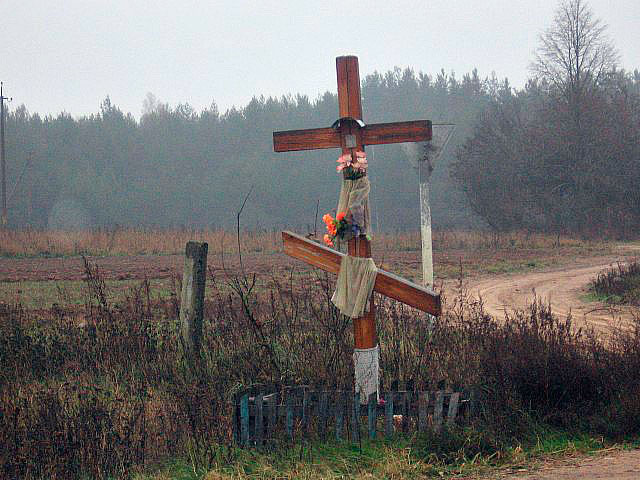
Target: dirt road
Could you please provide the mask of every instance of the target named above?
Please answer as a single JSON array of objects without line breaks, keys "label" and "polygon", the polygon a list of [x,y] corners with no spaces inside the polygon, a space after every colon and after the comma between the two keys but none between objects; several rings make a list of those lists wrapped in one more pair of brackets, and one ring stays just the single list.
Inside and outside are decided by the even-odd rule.
[{"label": "dirt road", "polygon": [[[614,265],[618,262],[626,262],[640,253],[640,247],[627,245],[620,248],[619,254],[615,256],[583,259],[573,266],[554,269],[550,271],[511,275],[471,280],[468,285],[469,293],[482,298],[487,312],[497,317],[504,317],[505,310],[525,309],[535,297],[551,303],[552,312],[563,318],[570,314],[576,327],[587,325],[604,334],[609,333],[614,325],[628,326],[633,318],[631,311],[626,308],[612,308],[601,303],[584,301],[588,283],[601,271]],[[489,478],[507,478],[515,480],[598,480],[606,479],[617,480],[640,480],[640,449],[631,451],[612,451],[588,457],[579,457],[544,463],[532,472],[501,473]]]},{"label": "dirt road", "polygon": [[608,450],[589,456],[580,456],[556,460],[545,463],[531,471],[499,472],[489,477],[485,477],[485,480],[496,480],[500,479],[507,480],[610,480],[640,480],[640,450],[623,451],[619,450]]},{"label": "dirt road", "polygon": [[546,303],[550,302],[553,312],[564,319],[571,314],[575,327],[592,326],[597,332],[608,333],[615,324],[628,325],[633,318],[630,309],[622,307],[613,307],[597,302],[587,302],[582,298],[587,292],[587,285],[603,270],[622,262],[628,261],[640,252],[640,247],[626,245],[619,249],[620,254],[613,256],[580,259],[576,264],[570,267],[566,266],[548,271],[488,277],[470,280],[468,284],[469,293],[482,299],[487,312],[497,317],[504,317],[505,310],[524,309],[537,297]]}]

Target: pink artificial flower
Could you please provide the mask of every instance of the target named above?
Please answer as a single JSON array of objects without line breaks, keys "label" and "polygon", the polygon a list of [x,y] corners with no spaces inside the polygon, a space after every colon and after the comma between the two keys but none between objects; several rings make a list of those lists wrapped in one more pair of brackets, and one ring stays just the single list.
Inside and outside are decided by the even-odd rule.
[{"label": "pink artificial flower", "polygon": [[340,156],[337,161],[339,164],[337,167],[337,172],[339,172],[348,167],[351,165],[351,158],[352,160],[351,154],[347,153]]},{"label": "pink artificial flower", "polygon": [[355,169],[363,171],[367,170],[368,164],[366,156],[366,153],[362,151],[357,151],[356,154],[356,161],[352,163],[352,167]]},{"label": "pink artificial flower", "polygon": [[356,159],[354,162],[350,153],[347,153],[340,156],[337,161],[339,164],[337,167],[337,172],[341,172],[345,168],[351,167],[356,170],[364,171],[367,169],[368,163],[366,157],[366,153],[362,151],[356,151]]}]

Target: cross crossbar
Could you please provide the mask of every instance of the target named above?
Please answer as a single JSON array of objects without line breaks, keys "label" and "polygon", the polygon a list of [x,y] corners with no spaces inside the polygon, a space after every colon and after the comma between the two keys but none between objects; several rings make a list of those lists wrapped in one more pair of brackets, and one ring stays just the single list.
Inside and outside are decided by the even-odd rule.
[{"label": "cross crossbar", "polygon": [[[391,273],[379,269],[375,280],[374,291],[430,314],[438,317],[441,313],[441,302],[440,295],[429,289],[404,279]],[[282,231],[285,254],[289,255],[330,273],[338,274],[342,259],[347,255],[323,246],[304,237],[288,231]]]},{"label": "cross crossbar", "polygon": [[[360,145],[372,145],[396,143],[429,141],[432,137],[432,126],[431,121],[425,120],[385,123],[367,125],[354,131]],[[341,129],[327,128],[321,128],[273,132],[274,152],[283,152],[318,149],[341,148],[342,133]]]}]

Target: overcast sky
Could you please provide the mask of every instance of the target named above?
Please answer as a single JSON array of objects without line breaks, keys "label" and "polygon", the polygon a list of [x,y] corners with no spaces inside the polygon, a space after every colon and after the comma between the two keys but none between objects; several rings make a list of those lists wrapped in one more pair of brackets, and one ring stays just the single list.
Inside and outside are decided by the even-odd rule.
[{"label": "overcast sky", "polygon": [[[494,71],[499,78],[507,77],[516,88],[524,85],[539,33],[552,23],[555,0],[456,0],[386,1],[326,0],[199,1],[77,0],[0,0],[2,23],[0,31],[0,78],[5,83],[5,94],[14,97],[13,106],[24,103],[30,111],[45,114],[66,111],[75,116],[96,112],[107,94],[123,111],[139,116],[147,91],[171,105],[187,102],[199,111],[215,101],[221,111],[246,104],[254,95],[277,96],[288,93],[305,93],[313,99],[325,90],[336,90],[335,56],[350,54],[359,56],[361,77],[376,70],[383,72],[398,66],[431,73],[455,71],[459,77],[476,66],[483,78]],[[621,66],[628,69],[640,68],[640,0],[590,0],[592,11],[609,25],[609,34],[621,53]]]}]

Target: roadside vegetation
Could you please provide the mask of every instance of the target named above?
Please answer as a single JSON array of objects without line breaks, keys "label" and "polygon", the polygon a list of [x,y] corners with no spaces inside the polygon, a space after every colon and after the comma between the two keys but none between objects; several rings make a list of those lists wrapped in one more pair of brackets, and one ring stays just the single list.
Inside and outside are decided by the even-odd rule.
[{"label": "roadside vegetation", "polygon": [[[433,76],[405,69],[367,75],[362,84],[368,122],[421,117],[458,124],[458,135],[433,178],[434,250],[437,279],[459,278],[458,288],[443,292],[446,313],[434,321],[401,304],[381,299],[378,311],[382,383],[411,382],[416,390],[449,389],[474,393],[474,409],[444,431],[357,444],[274,441],[261,451],[233,447],[230,399],[238,390],[256,383],[284,386],[306,384],[331,389],[353,388],[352,324],[331,305],[332,278],[279,261],[280,233],[263,226],[289,225],[302,233],[314,232],[317,210],[333,208],[337,186],[332,151],[305,154],[305,169],[295,168],[301,157],[274,154],[270,140],[273,131],[332,124],[338,98],[329,92],[312,101],[304,95],[253,99],[247,106],[220,113],[216,105],[197,113],[187,103],[173,108],[149,96],[140,121],[121,111],[107,96],[97,114],[74,119],[67,114],[43,117],[21,106],[9,112],[9,178],[13,178],[10,227],[0,235],[0,298],[0,478],[127,478],[150,479],[445,477],[476,472],[488,467],[524,465],[540,456],[597,450],[618,445],[637,445],[640,428],[640,313],[630,328],[613,327],[606,337],[553,316],[550,306],[537,302],[498,321],[463,290],[465,274],[497,274],[571,263],[581,256],[611,253],[611,245],[593,238],[634,238],[640,224],[640,72],[618,69],[619,54],[584,0],[561,1],[553,24],[541,35],[531,78],[522,90],[474,70],[460,79],[443,71]],[[398,146],[377,149],[375,181],[391,187],[376,190],[374,256],[381,266],[411,279],[419,269],[420,238],[418,233],[392,233],[418,227],[416,176]],[[110,277],[96,266],[105,257],[149,255],[156,264],[162,255],[182,254],[186,240],[208,241],[210,259],[201,354],[185,356],[178,326],[180,281],[168,266],[149,279],[144,268]],[[640,265],[635,261],[601,273],[592,284],[593,295],[609,302],[640,306]],[[70,273],[62,267],[48,278],[25,278],[20,267],[50,257],[84,257],[84,271]],[[255,192],[245,218],[252,229],[236,237],[221,230],[235,221],[239,192]],[[574,240],[561,235],[569,231],[591,240]],[[232,259],[242,245],[244,266]]]},{"label": "roadside vegetation", "polygon": [[238,451],[233,463],[225,465],[217,465],[211,470],[195,468],[186,461],[173,461],[157,472],[137,475],[136,480],[201,479],[207,480],[246,479],[328,479],[335,480],[348,478],[359,479],[384,478],[398,479],[455,478],[494,472],[498,469],[505,472],[533,470],[539,462],[567,456],[587,455],[603,451],[621,450],[638,446],[632,442],[613,444],[608,439],[581,434],[571,434],[561,431],[541,428],[531,432],[530,436],[519,444],[488,454],[478,454],[468,459],[464,447],[445,455],[439,454],[435,446],[445,444],[444,451],[463,443],[459,433],[448,432],[443,435],[423,435],[411,438],[401,437],[392,440],[364,441],[361,446],[330,441],[325,443],[315,442],[296,448],[273,450],[252,450]]},{"label": "roadside vegetation", "polygon": [[383,475],[448,475],[487,465],[515,464],[557,446],[556,451],[591,450],[635,438],[640,431],[640,379],[640,329],[614,332],[607,347],[589,331],[571,329],[571,320],[559,321],[544,305],[536,304],[500,323],[483,313],[482,305],[467,298],[463,290],[447,292],[447,314],[432,324],[413,310],[392,302],[382,302],[379,310],[382,380],[387,386],[391,379],[413,380],[416,390],[474,389],[478,392],[476,412],[461,424],[437,437],[420,435],[358,446],[311,443],[300,446],[278,443],[259,453],[232,448],[229,399],[236,389],[254,383],[323,385],[328,388],[349,388],[353,381],[351,323],[338,315],[330,303],[331,283],[327,276],[311,273],[264,276],[260,290],[253,290],[248,279],[220,270],[207,279],[214,293],[206,300],[203,354],[193,362],[184,358],[178,334],[176,294],[161,299],[150,295],[148,281],[131,287],[123,301],[112,301],[106,283],[93,266],[87,264],[86,281],[91,300],[79,309],[59,306],[33,312],[16,303],[0,308],[0,471],[5,478],[110,478],[149,475],[153,478],[214,478],[232,475],[248,478],[319,476],[357,478],[373,471]]},{"label": "roadside vegetation", "polygon": [[599,274],[590,286],[591,296],[598,300],[613,304],[620,304],[640,306],[640,263],[636,260],[627,264],[621,263],[614,267]]}]

